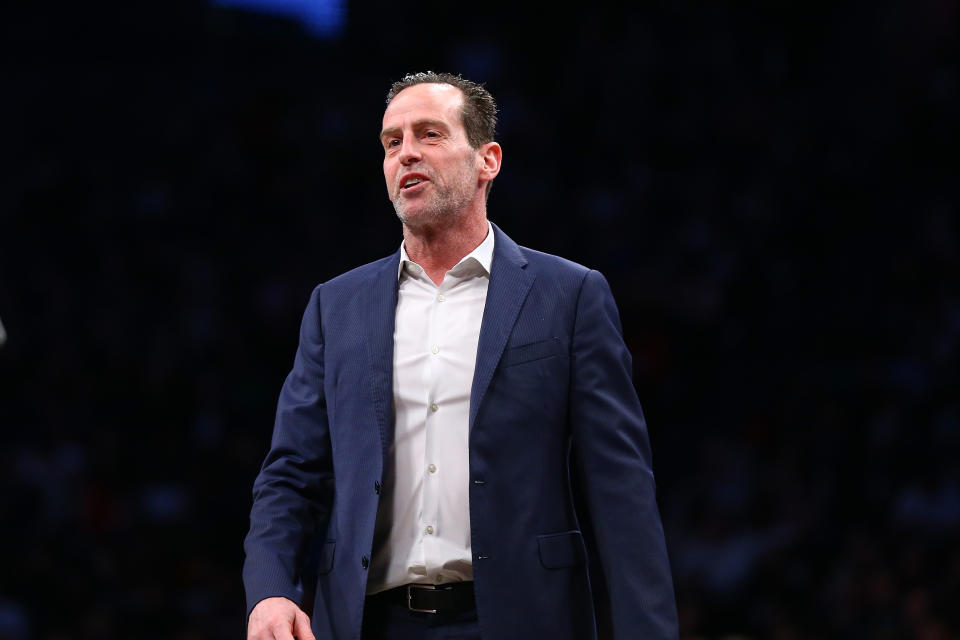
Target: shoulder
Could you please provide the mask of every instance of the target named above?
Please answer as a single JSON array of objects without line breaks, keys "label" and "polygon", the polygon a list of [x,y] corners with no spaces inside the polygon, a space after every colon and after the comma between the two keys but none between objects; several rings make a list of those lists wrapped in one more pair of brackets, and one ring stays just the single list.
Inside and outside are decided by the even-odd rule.
[{"label": "shoulder", "polygon": [[[535,275],[535,287],[543,289],[552,294],[561,296],[558,300],[570,299],[571,292],[580,292],[585,288],[605,290],[609,292],[609,286],[605,278],[597,271],[568,259],[517,244],[498,227],[492,225],[497,235],[497,244],[494,251],[495,261],[498,257],[506,263]],[[494,274],[498,270],[494,264]],[[574,293],[574,301],[578,294]]]},{"label": "shoulder", "polygon": [[579,308],[596,304],[615,308],[614,294],[609,283],[603,274],[599,271],[558,256],[518,246],[519,250],[528,262],[527,268],[537,275],[536,283],[545,292],[547,296],[557,304],[567,303]]},{"label": "shoulder", "polygon": [[369,263],[359,266],[334,277],[317,285],[315,291],[323,290],[325,296],[338,292],[352,290],[361,285],[383,275],[385,270],[392,268],[395,277],[399,259],[399,252]]},{"label": "shoulder", "polygon": [[559,256],[539,251],[522,246],[518,246],[521,253],[526,259],[531,267],[539,272],[550,273],[558,276],[582,279],[592,270],[578,263]]},{"label": "shoulder", "polygon": [[520,250],[528,262],[528,268],[532,269],[538,276],[538,280],[548,280],[554,288],[565,291],[574,291],[581,292],[586,289],[610,293],[609,285],[605,277],[598,271],[559,256],[534,250],[520,246]]},{"label": "shoulder", "polygon": [[543,276],[550,280],[562,279],[567,286],[573,281],[581,282],[591,272],[589,268],[567,259],[517,244],[494,223],[493,228],[496,234],[496,244],[494,250],[495,260],[499,258],[508,264],[531,271],[539,276]]},{"label": "shoulder", "polygon": [[319,286],[330,289],[335,289],[341,287],[351,287],[382,274],[383,270],[388,268],[392,265],[395,273],[398,264],[399,256],[399,252],[391,255],[355,268],[339,275],[323,283]]},{"label": "shoulder", "polygon": [[386,278],[390,278],[391,271],[395,282],[399,256],[399,251],[394,254],[360,266],[350,270],[315,286],[311,294],[309,306],[318,308],[323,307],[342,308],[352,301],[358,300],[360,296],[372,286]]}]

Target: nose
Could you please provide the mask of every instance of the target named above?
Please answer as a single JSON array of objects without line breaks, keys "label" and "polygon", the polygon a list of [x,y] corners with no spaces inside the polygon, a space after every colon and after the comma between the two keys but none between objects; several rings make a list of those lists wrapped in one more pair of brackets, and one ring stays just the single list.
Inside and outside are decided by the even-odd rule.
[{"label": "nose", "polygon": [[398,159],[402,165],[406,166],[421,159],[421,155],[415,137],[411,133],[403,136],[400,149],[398,155]]}]

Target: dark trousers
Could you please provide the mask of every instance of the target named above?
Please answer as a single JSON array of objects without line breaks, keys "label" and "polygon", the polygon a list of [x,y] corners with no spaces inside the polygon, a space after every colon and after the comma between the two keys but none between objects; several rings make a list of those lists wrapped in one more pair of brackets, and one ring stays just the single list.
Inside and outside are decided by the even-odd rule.
[{"label": "dark trousers", "polygon": [[476,611],[445,614],[434,614],[414,612],[409,611],[406,606],[387,601],[374,595],[366,599],[363,622],[362,640],[481,640]]}]

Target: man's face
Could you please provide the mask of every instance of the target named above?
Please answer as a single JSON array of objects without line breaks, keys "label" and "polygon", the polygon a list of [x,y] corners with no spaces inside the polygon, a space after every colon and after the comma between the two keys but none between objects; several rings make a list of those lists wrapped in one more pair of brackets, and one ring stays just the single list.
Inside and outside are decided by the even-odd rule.
[{"label": "man's face", "polygon": [[384,113],[381,140],[385,152],[383,166],[388,195],[401,221],[407,226],[422,226],[455,220],[473,200],[483,198],[483,188],[478,181],[480,163],[477,151],[470,146],[460,116],[463,94],[452,85],[425,83],[406,88],[395,96]]}]

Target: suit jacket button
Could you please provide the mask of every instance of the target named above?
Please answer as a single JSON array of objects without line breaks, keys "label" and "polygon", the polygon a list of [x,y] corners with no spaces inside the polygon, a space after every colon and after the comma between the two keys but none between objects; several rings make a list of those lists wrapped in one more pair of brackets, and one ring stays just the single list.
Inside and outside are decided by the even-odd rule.
[{"label": "suit jacket button", "polygon": [[361,559],[361,563],[362,567],[364,570],[368,569],[369,565],[369,561],[368,557],[364,555]]},{"label": "suit jacket button", "polygon": [[375,493],[379,495],[381,492],[382,486],[380,481],[375,481],[374,487],[375,491]]}]

